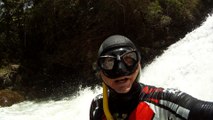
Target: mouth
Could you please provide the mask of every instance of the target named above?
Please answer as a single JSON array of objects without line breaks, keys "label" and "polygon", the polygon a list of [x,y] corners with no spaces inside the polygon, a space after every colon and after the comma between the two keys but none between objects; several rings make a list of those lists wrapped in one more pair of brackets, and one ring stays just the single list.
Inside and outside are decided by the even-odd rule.
[{"label": "mouth", "polygon": [[129,78],[125,78],[121,79],[115,80],[115,83],[125,83],[128,79]]}]

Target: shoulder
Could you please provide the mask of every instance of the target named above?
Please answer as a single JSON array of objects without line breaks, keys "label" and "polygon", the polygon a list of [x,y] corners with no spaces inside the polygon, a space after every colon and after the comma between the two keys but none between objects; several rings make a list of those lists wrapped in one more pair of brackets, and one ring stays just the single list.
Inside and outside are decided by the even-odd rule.
[{"label": "shoulder", "polygon": [[100,120],[102,118],[103,114],[103,98],[102,94],[100,94],[96,96],[92,101],[90,108],[90,120]]},{"label": "shoulder", "polygon": [[141,89],[141,93],[145,94],[158,93],[164,94],[171,95],[179,96],[183,94],[187,94],[183,92],[178,89],[172,88],[165,88],[167,89],[160,87],[153,86],[151,85],[145,85],[141,83],[140,82]]},{"label": "shoulder", "polygon": [[103,95],[101,94],[99,94],[92,100],[97,101],[102,100],[103,99]]},{"label": "shoulder", "polygon": [[141,94],[140,99],[142,103],[146,103],[155,113],[154,117],[157,118],[166,119],[170,118],[175,119],[186,119],[189,115],[190,109],[194,103],[194,102],[191,101],[196,101],[195,98],[194,98],[187,94],[177,89],[171,89],[173,88],[168,89],[160,88],[152,86],[148,86],[144,85],[141,91]]},{"label": "shoulder", "polygon": [[192,99],[193,98],[189,95],[177,89],[169,88],[164,89],[166,88],[157,87],[148,85],[141,84],[142,86],[140,97],[141,100],[144,101],[149,101],[154,99],[160,101],[158,100],[164,101],[162,100],[168,101],[179,104],[183,102],[181,101],[185,101],[185,99],[190,99],[188,98]]},{"label": "shoulder", "polygon": [[103,102],[103,96],[104,95],[101,94],[97,95],[97,96],[93,98],[91,105],[91,109],[94,109],[92,108],[96,109],[97,107],[101,107]]},{"label": "shoulder", "polygon": [[146,93],[147,94],[157,92],[163,92],[166,90],[163,88],[150,85],[147,85],[140,83],[140,85],[142,89],[141,88],[141,93]]}]

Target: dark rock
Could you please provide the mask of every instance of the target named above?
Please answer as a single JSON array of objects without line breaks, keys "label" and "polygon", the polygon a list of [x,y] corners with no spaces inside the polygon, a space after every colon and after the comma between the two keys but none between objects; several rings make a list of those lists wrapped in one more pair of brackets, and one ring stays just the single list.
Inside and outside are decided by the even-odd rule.
[{"label": "dark rock", "polygon": [[7,66],[1,69],[4,69],[1,71],[4,71],[0,73],[0,89],[4,89],[8,88],[12,89],[15,88],[20,87],[22,81],[22,77],[20,75],[19,73],[18,75],[19,65],[15,64],[12,64]]},{"label": "dark rock", "polygon": [[4,90],[0,90],[0,106],[4,107],[13,105],[14,104],[24,101],[25,99],[22,95],[15,91],[9,90],[10,89],[6,89]]}]

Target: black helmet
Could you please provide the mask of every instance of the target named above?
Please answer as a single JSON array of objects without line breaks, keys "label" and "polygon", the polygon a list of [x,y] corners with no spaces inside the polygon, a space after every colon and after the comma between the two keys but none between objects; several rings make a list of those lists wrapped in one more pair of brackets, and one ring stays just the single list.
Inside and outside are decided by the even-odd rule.
[{"label": "black helmet", "polygon": [[101,44],[101,45],[98,52],[98,65],[99,67],[107,77],[111,78],[115,78],[123,76],[132,74],[135,70],[137,67],[138,62],[140,59],[140,55],[136,47],[133,42],[126,37],[121,35],[113,35],[109,37]]},{"label": "black helmet", "polygon": [[101,45],[98,52],[98,57],[99,57],[106,52],[116,48],[129,47],[135,49],[136,49],[136,47],[133,43],[133,42],[128,39],[127,37],[120,35],[113,35],[111,36],[104,40],[104,41]]}]

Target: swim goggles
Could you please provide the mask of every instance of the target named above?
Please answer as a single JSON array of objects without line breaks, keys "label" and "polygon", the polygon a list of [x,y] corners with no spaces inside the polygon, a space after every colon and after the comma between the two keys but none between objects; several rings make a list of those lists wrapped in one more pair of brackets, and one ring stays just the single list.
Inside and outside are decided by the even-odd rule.
[{"label": "swim goggles", "polygon": [[98,62],[98,64],[101,69],[106,76],[110,78],[115,78],[123,76],[132,74],[135,70],[137,66],[137,64],[139,60],[138,54],[136,50],[129,48],[121,48],[117,49],[110,51],[103,55],[99,57]]}]

